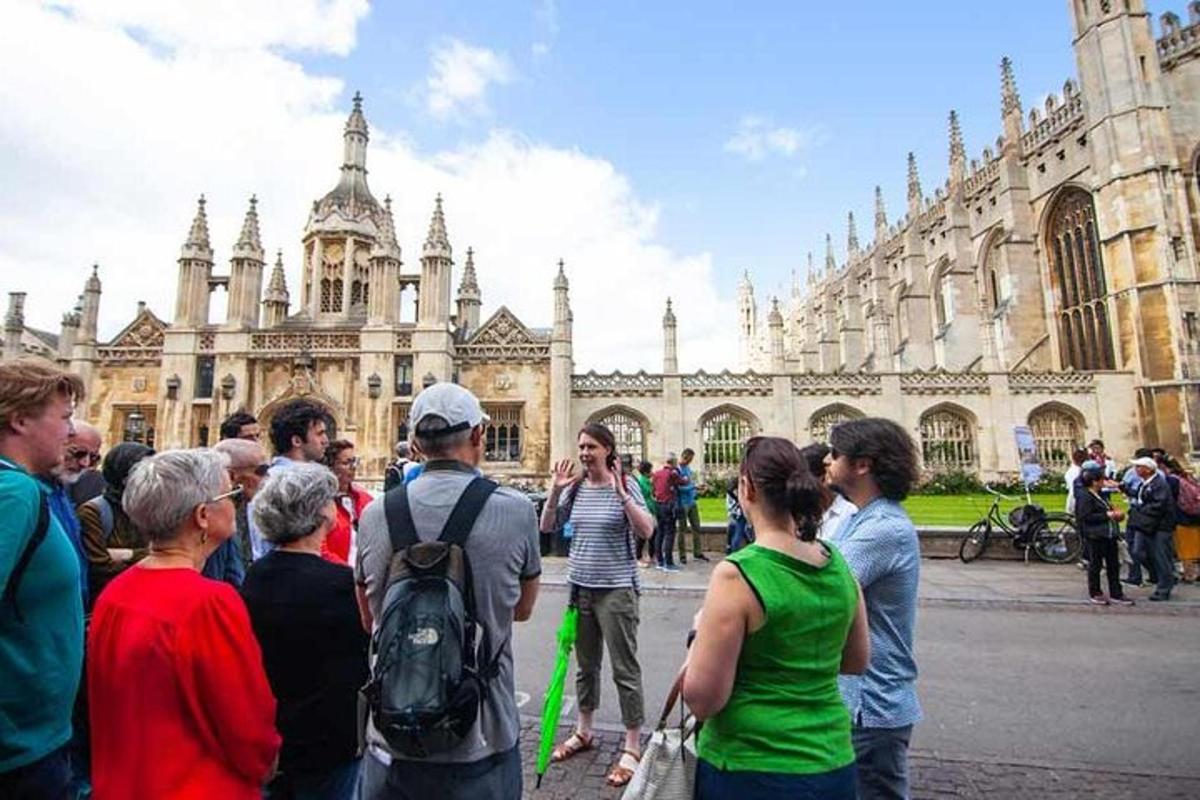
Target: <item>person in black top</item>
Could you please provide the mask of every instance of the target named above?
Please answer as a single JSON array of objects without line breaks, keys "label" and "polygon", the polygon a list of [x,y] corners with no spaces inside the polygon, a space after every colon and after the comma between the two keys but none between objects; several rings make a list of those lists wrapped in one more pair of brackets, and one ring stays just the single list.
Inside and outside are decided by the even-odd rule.
[{"label": "person in black top", "polygon": [[278,702],[277,726],[283,739],[278,776],[264,789],[264,798],[283,800],[302,797],[347,800],[352,796],[359,769],[357,715],[357,692],[368,680],[368,636],[361,625],[351,568],[321,559],[320,546],[336,518],[337,480],[325,466],[302,463],[268,476],[256,495],[253,514],[257,527],[275,549],[251,565],[241,589],[262,652],[267,676]]},{"label": "person in black top", "polygon": [[[1087,467],[1082,470],[1073,494],[1076,523],[1082,537],[1089,543],[1090,556],[1087,569],[1088,587],[1090,602],[1096,605],[1106,605],[1113,603],[1120,605],[1133,605],[1134,601],[1124,597],[1120,579],[1120,562],[1117,543],[1120,533],[1119,524],[1124,517],[1122,512],[1113,508],[1101,490],[1105,480],[1102,467],[1094,462],[1088,462]],[[1100,573],[1102,562],[1106,569],[1109,591],[1108,599],[1101,590]]]},{"label": "person in black top", "polygon": [[1171,555],[1171,540],[1176,521],[1175,501],[1166,478],[1157,468],[1157,464],[1151,457],[1135,458],[1131,463],[1141,481],[1136,488],[1127,489],[1130,499],[1129,528],[1135,531],[1135,559],[1148,562],[1152,565],[1156,587],[1149,599],[1153,601],[1167,601],[1174,584],[1174,573]]}]

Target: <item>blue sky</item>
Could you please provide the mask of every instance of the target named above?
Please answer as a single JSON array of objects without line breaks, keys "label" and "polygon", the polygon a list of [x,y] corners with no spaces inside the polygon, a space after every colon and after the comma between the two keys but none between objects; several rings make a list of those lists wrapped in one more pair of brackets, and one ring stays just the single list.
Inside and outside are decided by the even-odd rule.
[{"label": "blue sky", "polygon": [[[129,322],[138,298],[168,321],[173,314],[178,252],[201,192],[206,193],[218,274],[224,271],[251,192],[257,194],[265,247],[281,251],[297,310],[301,232],[311,202],[333,187],[341,157],[341,133],[354,91],[362,91],[372,135],[367,164],[376,196],[393,195],[406,268],[415,271],[435,192],[443,193],[458,270],[467,246],[474,246],[486,315],[503,303],[535,327],[551,322],[550,284],[559,258],[566,259],[575,316],[577,370],[661,367],[660,317],[668,294],[676,300],[682,369],[735,367],[734,286],[743,269],[751,270],[761,297],[782,290],[811,249],[822,264],[826,230],[844,257],[846,212],[855,211],[863,243],[872,239],[873,188],[880,183],[892,219],[904,210],[906,152],[915,151],[927,195],[946,178],[948,111],[958,109],[970,157],[977,157],[999,134],[999,60],[1010,55],[1027,109],[1075,75],[1067,4],[1057,0],[1012,0],[995,7],[966,2],[721,4],[690,2],[369,3],[365,0],[211,0],[205,4],[128,0],[23,0],[12,5],[0,35],[0,183],[23,190],[0,194],[0,292],[27,290],[27,322],[55,331],[95,261],[104,284],[100,335],[111,336]],[[211,321],[223,320],[217,298]]]},{"label": "blue sky", "polygon": [[[976,157],[1000,133],[998,64],[1002,55],[1013,57],[1024,102],[1037,101],[1075,74],[1069,15],[1064,1],[1008,0],[997,14],[976,3],[927,0],[919,3],[666,3],[620,2],[387,4],[375,7],[360,26],[358,45],[349,57],[305,59],[313,71],[336,73],[369,97],[373,123],[408,132],[416,146],[429,152],[480,138],[494,125],[539,141],[603,157],[631,179],[640,197],[660,207],[660,238],[675,250],[711,250],[720,286],[730,293],[742,268],[751,269],[759,286],[770,291],[812,250],[821,264],[825,231],[832,231],[839,256],[844,252],[846,212],[854,210],[864,242],[871,238],[874,186],[881,183],[890,215],[904,210],[906,152],[915,151],[927,193],[946,177],[947,112],[958,109],[970,157]],[[411,90],[427,72],[431,45],[447,36],[507,54],[518,77],[489,91],[487,116],[445,122],[422,114]],[[724,148],[746,116],[801,132],[811,140],[792,156],[773,154],[753,162]],[[549,45],[542,56],[532,53],[537,42]]]}]

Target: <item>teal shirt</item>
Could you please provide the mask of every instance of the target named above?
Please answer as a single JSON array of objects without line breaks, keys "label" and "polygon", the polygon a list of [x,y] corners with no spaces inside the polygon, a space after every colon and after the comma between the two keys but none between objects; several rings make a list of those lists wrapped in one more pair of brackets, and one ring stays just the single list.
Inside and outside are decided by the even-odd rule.
[{"label": "teal shirt", "polygon": [[[80,567],[73,545],[52,513],[47,534],[26,568],[16,597],[25,621],[18,621],[9,605],[0,609],[0,773],[32,763],[67,743],[72,734],[71,715],[81,675],[83,651],[83,610],[80,589]],[[22,471],[0,470],[0,593],[4,590],[16,563],[36,527],[42,495],[49,495],[49,487]]]}]

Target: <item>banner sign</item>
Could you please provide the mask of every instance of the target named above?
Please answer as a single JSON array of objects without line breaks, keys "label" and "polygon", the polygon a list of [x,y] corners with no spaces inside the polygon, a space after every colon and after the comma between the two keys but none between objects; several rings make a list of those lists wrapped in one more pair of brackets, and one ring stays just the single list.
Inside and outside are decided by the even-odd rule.
[{"label": "banner sign", "polygon": [[1020,466],[1021,477],[1027,488],[1042,478],[1043,471],[1038,459],[1035,440],[1031,428],[1027,426],[1014,426],[1014,432]]}]

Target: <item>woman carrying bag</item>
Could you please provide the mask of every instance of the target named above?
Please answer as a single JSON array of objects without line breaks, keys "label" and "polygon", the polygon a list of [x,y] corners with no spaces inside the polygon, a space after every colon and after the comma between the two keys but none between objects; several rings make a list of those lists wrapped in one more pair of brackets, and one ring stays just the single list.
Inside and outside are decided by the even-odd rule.
[{"label": "woman carrying bag", "polygon": [[856,794],[855,754],[851,740],[851,720],[838,688],[837,675],[863,672],[869,661],[869,639],[865,608],[858,586],[844,559],[832,545],[814,539],[829,500],[827,490],[813,477],[794,444],[782,438],[756,437],[747,442],[739,479],[739,500],[757,535],[754,543],[734,553],[714,569],[688,659],[682,693],[688,708],[704,723],[699,733],[695,796],[700,800],[805,797],[852,800]]},{"label": "woman carrying bag", "polygon": [[[1122,512],[1112,508],[1106,496],[1100,493],[1105,477],[1099,463],[1090,460],[1084,464],[1074,498],[1076,523],[1081,535],[1091,545],[1087,573],[1089,600],[1093,605],[1134,605],[1134,601],[1124,597],[1120,577],[1120,561],[1118,547],[1120,535],[1120,522],[1125,518]],[[1101,561],[1105,565],[1109,590],[1107,599],[1101,590],[1100,579]]]}]

